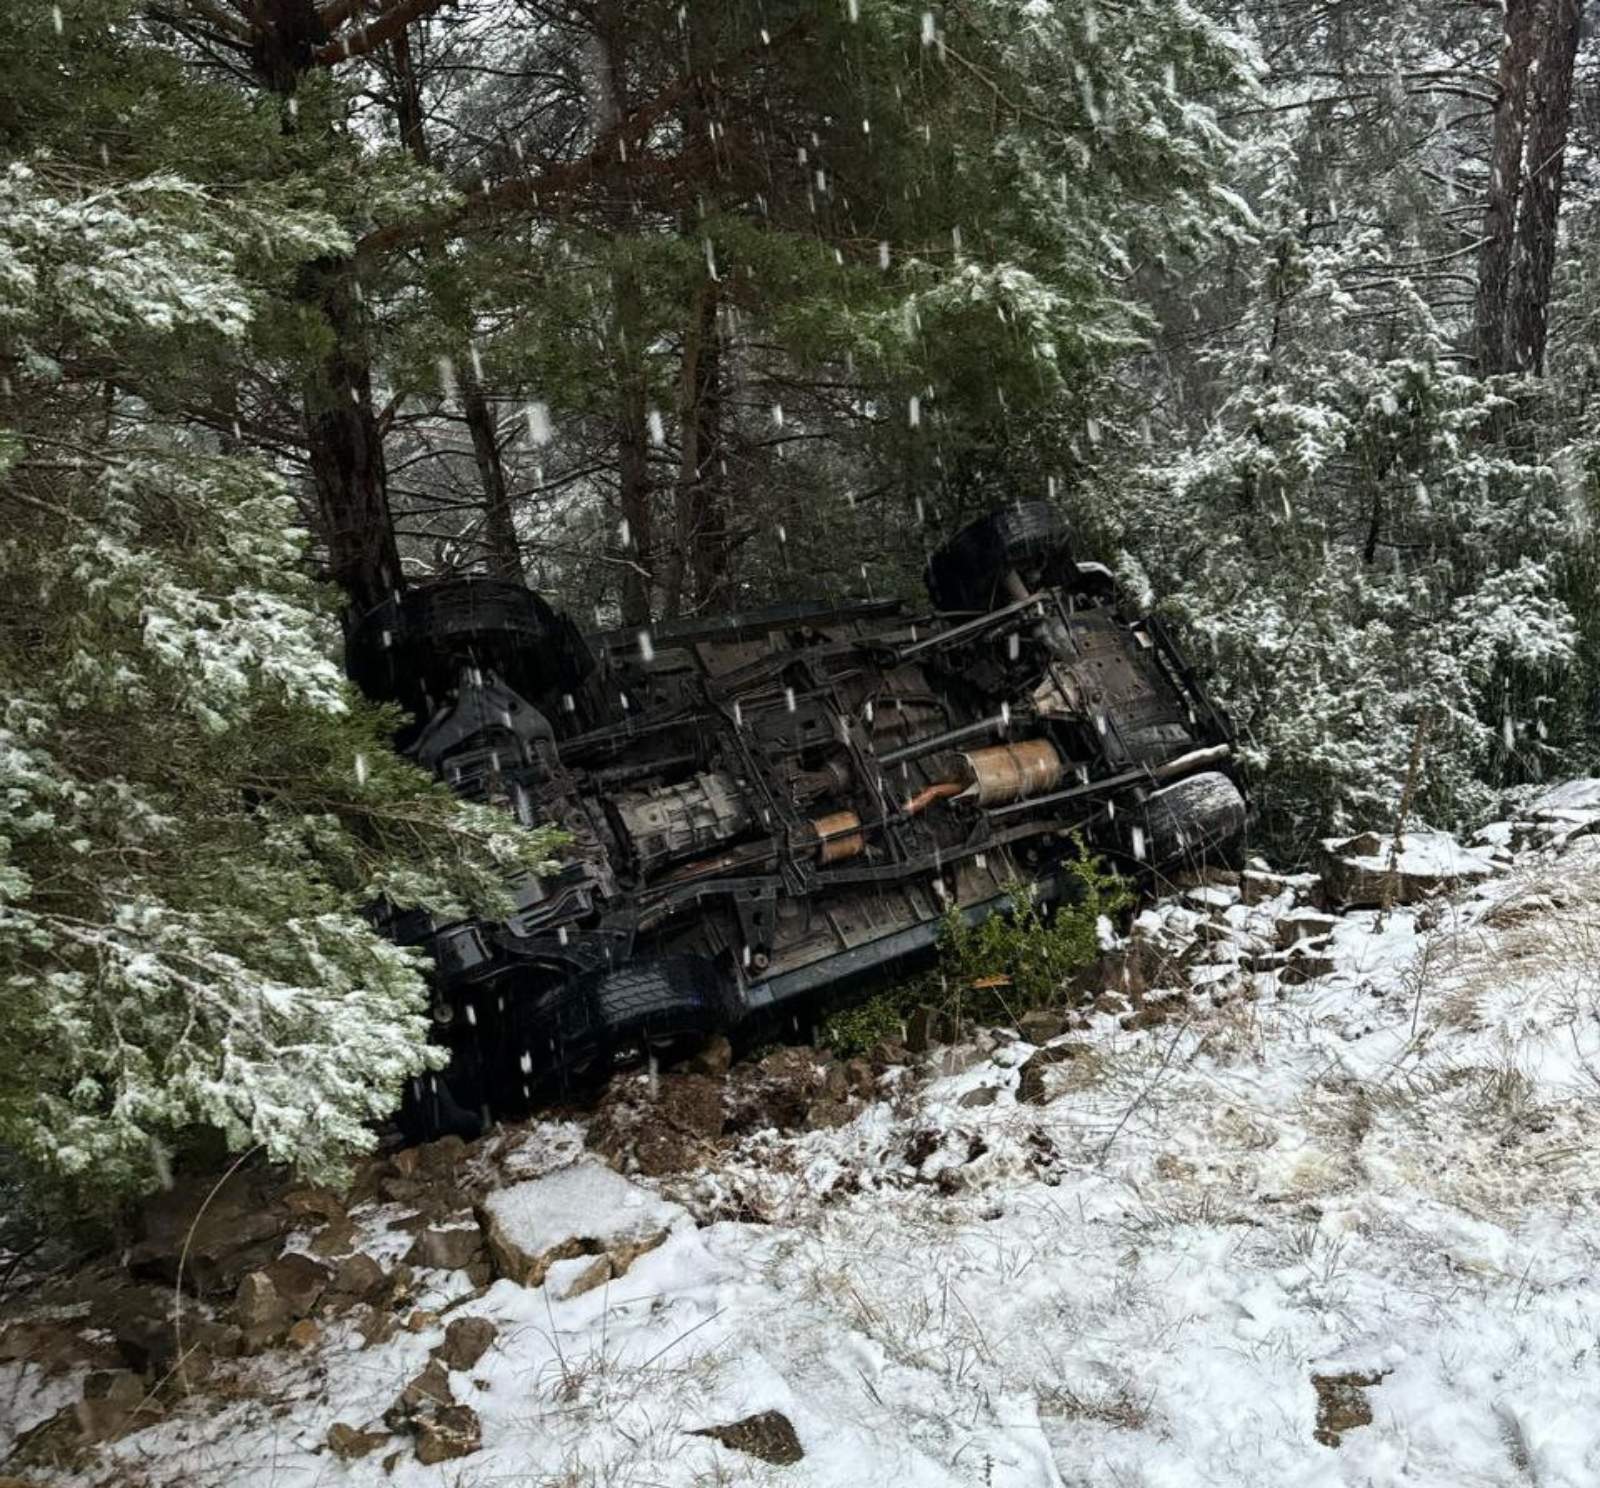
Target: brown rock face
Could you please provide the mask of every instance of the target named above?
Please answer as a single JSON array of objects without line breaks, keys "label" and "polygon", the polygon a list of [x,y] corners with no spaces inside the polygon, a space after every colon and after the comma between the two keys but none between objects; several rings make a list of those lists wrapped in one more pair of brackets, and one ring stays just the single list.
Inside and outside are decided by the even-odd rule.
[{"label": "brown rock face", "polygon": [[386,1434],[359,1430],[344,1423],[335,1423],[328,1431],[326,1441],[330,1450],[342,1460],[351,1460],[363,1457],[387,1442],[389,1438]]},{"label": "brown rock face", "polygon": [[388,1277],[379,1263],[365,1253],[358,1252],[342,1260],[328,1285],[328,1292],[337,1297],[363,1301],[373,1300],[382,1294],[388,1283]]},{"label": "brown rock face", "polygon": [[1091,1046],[1076,1041],[1037,1050],[1021,1068],[1017,1096],[1019,1102],[1031,1104],[1045,1104],[1049,1098],[1046,1074],[1052,1066],[1077,1061],[1083,1062],[1087,1070],[1095,1064],[1096,1057]]},{"label": "brown rock face", "polygon": [[1027,1042],[1040,1045],[1047,1043],[1064,1032],[1065,1020],[1060,1014],[1045,1010],[1036,1010],[1025,1013],[1019,1020],[1018,1029],[1021,1036]]},{"label": "brown rock face", "polygon": [[130,1251],[128,1266],[133,1275],[175,1284],[182,1259],[184,1285],[202,1296],[232,1293],[246,1273],[268,1264],[276,1255],[282,1238],[297,1224],[297,1217],[273,1190],[270,1175],[240,1169],[214,1188],[209,1176],[197,1177],[151,1199],[141,1214],[143,1237]]},{"label": "brown rock face", "polygon": [[1343,1432],[1372,1424],[1373,1412],[1364,1390],[1381,1382],[1385,1372],[1348,1372],[1334,1375],[1313,1375],[1310,1380],[1317,1396],[1317,1411],[1314,1435],[1316,1440],[1330,1447],[1338,1447]]},{"label": "brown rock face", "polygon": [[301,1318],[308,1316],[325,1290],[332,1274],[331,1268],[303,1254],[289,1253],[271,1263],[262,1270],[294,1317]]},{"label": "brown rock face", "polygon": [[790,1465],[803,1459],[805,1454],[792,1424],[786,1416],[776,1411],[766,1411],[727,1425],[702,1428],[690,1433],[716,1440],[728,1447],[777,1465]]},{"label": "brown rock face", "polygon": [[385,1414],[385,1423],[398,1430],[412,1420],[439,1408],[453,1406],[454,1400],[445,1366],[437,1360],[433,1360],[407,1384]]},{"label": "brown rock face", "polygon": [[709,1039],[706,1044],[688,1063],[688,1068],[691,1072],[713,1078],[721,1078],[726,1076],[732,1064],[732,1047],[726,1036],[719,1034]]},{"label": "brown rock face", "polygon": [[484,1259],[483,1236],[476,1227],[459,1226],[447,1229],[429,1229],[420,1233],[405,1257],[407,1265],[448,1270],[464,1270]]},{"label": "brown rock face", "polygon": [[455,1319],[448,1325],[444,1342],[433,1350],[433,1358],[451,1370],[468,1370],[474,1367],[496,1338],[498,1329],[490,1319],[476,1317]]},{"label": "brown rock face", "polygon": [[233,1308],[233,1320],[241,1330],[245,1352],[256,1352],[280,1340],[287,1332],[293,1317],[288,1305],[264,1271],[254,1271],[245,1276],[239,1285]]},{"label": "brown rock face", "polygon": [[91,1442],[104,1441],[151,1422],[162,1413],[151,1397],[145,1379],[127,1370],[93,1371],[85,1379],[82,1398],[75,1407],[78,1424],[85,1439]]},{"label": "brown rock face", "polygon": [[452,1405],[420,1418],[417,1423],[416,1459],[425,1465],[433,1465],[472,1454],[481,1449],[481,1425],[475,1412],[468,1406]]}]

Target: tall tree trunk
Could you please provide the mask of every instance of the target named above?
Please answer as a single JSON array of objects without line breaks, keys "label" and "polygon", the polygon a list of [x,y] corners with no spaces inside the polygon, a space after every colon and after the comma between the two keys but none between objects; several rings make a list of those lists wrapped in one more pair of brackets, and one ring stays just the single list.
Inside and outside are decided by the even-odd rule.
[{"label": "tall tree trunk", "polygon": [[300,274],[297,298],[319,310],[334,341],[308,375],[303,396],[307,445],[331,575],[358,609],[369,608],[389,596],[403,581],[388,498],[384,449],[372,404],[371,376],[354,288],[353,265],[345,258],[323,258],[305,265]]},{"label": "tall tree trunk", "polygon": [[[469,364],[460,374],[464,419],[471,439],[485,504],[485,541],[488,569],[497,577],[524,583],[525,578],[493,410],[483,390],[476,364]],[[407,31],[402,30],[390,44],[397,126],[406,149],[419,164],[431,163],[424,123],[421,88],[415,72]]]},{"label": "tall tree trunk", "polygon": [[1506,333],[1511,364],[1519,371],[1543,373],[1548,333],[1548,308],[1555,260],[1564,162],[1571,108],[1574,70],[1582,23],[1582,0],[1549,0],[1529,102],[1523,189],[1518,222],[1519,248]]},{"label": "tall tree trunk", "polygon": [[[623,624],[647,627],[652,619],[653,505],[648,453],[648,401],[644,337],[640,312],[642,291],[633,264],[622,258],[613,271],[613,362],[617,384],[615,424],[620,513],[624,534],[620,552],[624,562],[621,599]],[[628,79],[626,53],[629,18],[626,0],[606,0],[597,14],[595,129],[602,136],[619,126],[628,113]],[[625,223],[617,235],[620,241],[626,231]]]},{"label": "tall tree trunk", "polygon": [[[333,342],[308,372],[303,393],[303,414],[308,455],[331,576],[345,590],[355,610],[369,608],[392,594],[403,581],[389,500],[383,442],[373,407],[370,365],[355,287],[355,266],[348,258],[324,257],[301,267],[295,298],[320,314]],[[285,102],[284,130],[291,133],[300,127],[299,113],[293,106],[301,81],[316,65],[316,50],[328,42],[328,32],[313,0],[263,0],[254,8],[251,59],[252,70],[263,86]]]},{"label": "tall tree trunk", "polygon": [[421,90],[413,64],[408,30],[401,29],[391,44],[397,123],[402,144],[418,163],[429,164],[430,159],[425,130]]},{"label": "tall tree trunk", "polygon": [[689,494],[694,609],[701,614],[724,607],[729,597],[731,544],[722,417],[722,347],[718,332],[719,297],[716,283],[707,280],[699,307],[701,344],[697,361],[694,400],[696,462]]},{"label": "tall tree trunk", "polygon": [[674,493],[674,543],[665,604],[669,619],[687,608],[703,612],[714,600],[718,574],[726,567],[718,558],[715,545],[726,522],[719,509],[722,457],[720,433],[720,348],[717,338],[718,288],[708,277],[697,286],[691,305],[681,361],[679,407],[681,442],[679,470]]},{"label": "tall tree trunk", "polygon": [[1507,371],[1512,364],[1507,345],[1507,316],[1518,202],[1522,181],[1522,159],[1530,64],[1534,51],[1534,22],[1540,7],[1539,0],[1505,0],[1505,34],[1498,77],[1482,243],[1479,255],[1475,307],[1475,334],[1477,365],[1480,375],[1489,376]]},{"label": "tall tree trunk", "polygon": [[522,561],[499,444],[496,418],[478,379],[476,367],[468,366],[461,377],[464,416],[470,432],[486,505],[486,543],[489,571],[497,577],[525,583]]},{"label": "tall tree trunk", "polygon": [[621,548],[624,561],[621,602],[623,624],[647,627],[652,617],[653,506],[648,459],[647,394],[642,365],[642,347],[636,334],[630,336],[632,313],[621,308],[623,301],[638,294],[637,282],[626,282],[619,274],[615,291],[619,297],[619,342],[616,432],[618,455],[619,503],[624,532]]}]

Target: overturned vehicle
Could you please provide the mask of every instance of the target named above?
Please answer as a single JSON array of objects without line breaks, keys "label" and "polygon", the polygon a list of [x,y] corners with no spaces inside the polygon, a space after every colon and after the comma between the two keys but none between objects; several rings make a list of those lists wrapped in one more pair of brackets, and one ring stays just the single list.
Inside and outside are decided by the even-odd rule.
[{"label": "overturned vehicle", "polygon": [[515,911],[507,920],[443,923],[418,911],[387,915],[386,931],[433,956],[434,1016],[452,1064],[414,1089],[405,1118],[418,1133],[464,1129],[592,1082],[620,1060],[684,1050],[714,1031],[757,1027],[913,962],[934,949],[942,916],[953,905],[972,921],[1005,908],[1019,882],[1050,900],[1064,891],[1081,840],[1126,870],[1152,874],[1227,855],[1239,842],[1247,807],[1233,772],[1230,728],[1157,619],[1130,611],[1102,566],[1073,561],[1059,518],[1043,503],[1006,507],[963,530],[931,556],[926,577],[933,609],[914,612],[898,601],[790,605],[637,631],[584,634],[531,590],[502,581],[468,578],[414,588],[365,615],[349,636],[348,668],[369,696],[400,703],[413,718],[396,744],[466,797],[502,805],[527,824],[554,823],[571,835],[559,873],[512,882]]}]

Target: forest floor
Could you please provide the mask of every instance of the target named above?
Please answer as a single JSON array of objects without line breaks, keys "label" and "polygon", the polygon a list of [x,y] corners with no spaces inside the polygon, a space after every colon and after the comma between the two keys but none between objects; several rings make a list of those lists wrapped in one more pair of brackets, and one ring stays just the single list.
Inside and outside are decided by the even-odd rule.
[{"label": "forest floor", "polygon": [[[1177,1488],[1386,1488],[1591,1488],[1600,1478],[1600,842],[1600,789],[1573,788],[1529,835],[1506,824],[1481,836],[1482,882],[1416,906],[1339,914],[1295,977],[1271,953],[1295,892],[1245,905],[1234,887],[1201,887],[1145,912],[1143,933],[1185,942],[1159,1018],[1088,1012],[1054,1040],[995,1035],[874,1068],[827,1069],[807,1051],[779,1051],[751,1073],[631,1078],[598,1115],[506,1128],[479,1145],[384,1158],[341,1203],[296,1197],[298,1221],[268,1247],[322,1257],[308,1302],[280,1270],[281,1307],[241,1284],[232,1325],[263,1330],[238,1358],[219,1346],[191,1393],[173,1387],[170,1367],[142,1402],[84,1412],[87,1357],[0,1347],[0,1414],[20,1443],[0,1467],[22,1481],[288,1488],[335,1484],[630,1488],[700,1484]],[[93,1322],[64,1304],[35,1311],[36,1326]],[[121,1376],[101,1370],[88,1393],[114,1399]]]}]

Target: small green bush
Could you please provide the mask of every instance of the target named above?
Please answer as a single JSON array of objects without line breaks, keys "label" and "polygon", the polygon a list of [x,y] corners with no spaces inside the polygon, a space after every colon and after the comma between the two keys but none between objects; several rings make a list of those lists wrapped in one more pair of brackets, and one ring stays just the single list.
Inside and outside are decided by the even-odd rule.
[{"label": "small green bush", "polygon": [[861,1055],[882,1040],[900,1037],[904,1021],[915,1006],[932,1004],[963,1020],[1012,1021],[1026,1011],[1060,1004],[1072,973],[1094,961],[1099,951],[1098,922],[1134,902],[1130,885],[1079,846],[1081,856],[1063,868],[1069,880],[1066,894],[1052,908],[1042,905],[1035,885],[1020,880],[1006,887],[1013,906],[1011,913],[991,915],[976,925],[968,924],[959,909],[952,905],[942,922],[937,969],[891,986],[863,1002],[833,1014],[823,1024],[823,1040],[840,1058]]}]

